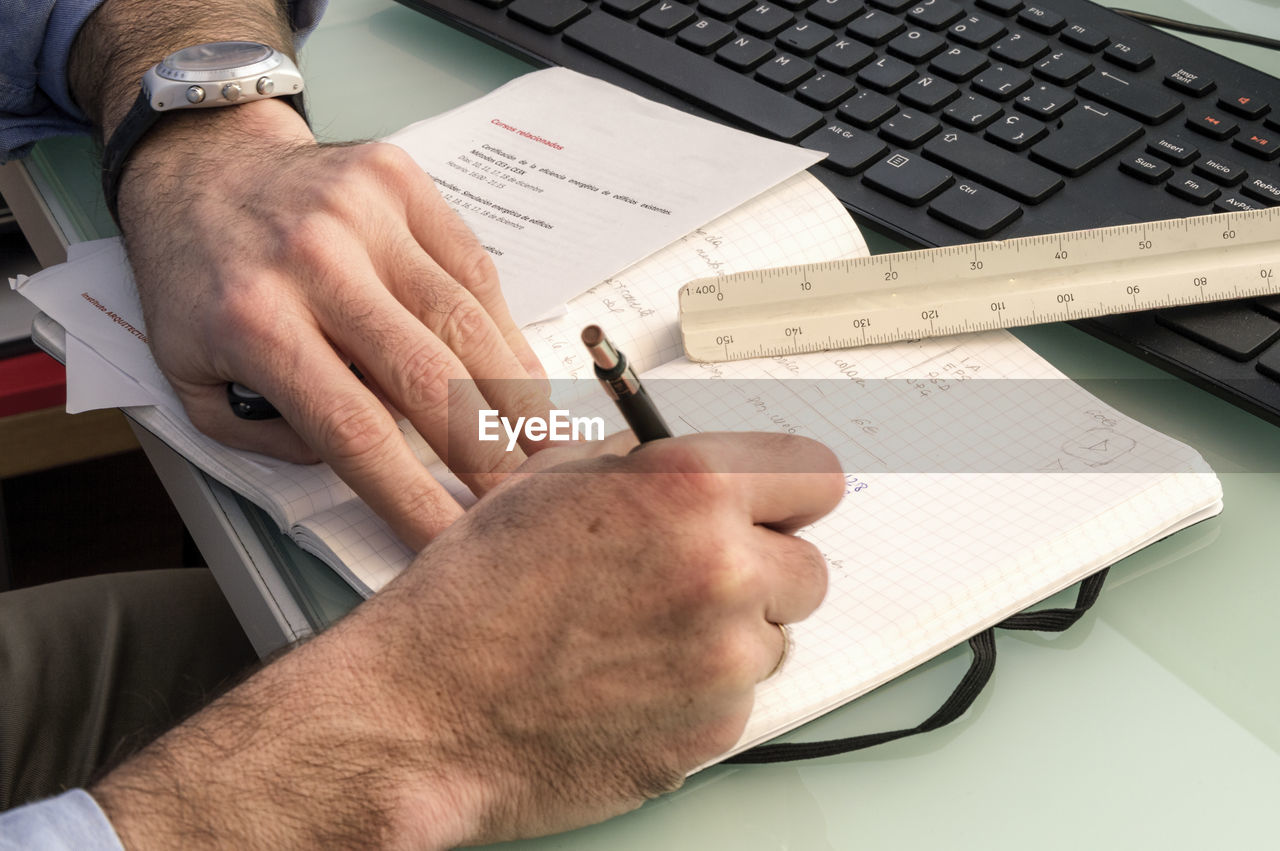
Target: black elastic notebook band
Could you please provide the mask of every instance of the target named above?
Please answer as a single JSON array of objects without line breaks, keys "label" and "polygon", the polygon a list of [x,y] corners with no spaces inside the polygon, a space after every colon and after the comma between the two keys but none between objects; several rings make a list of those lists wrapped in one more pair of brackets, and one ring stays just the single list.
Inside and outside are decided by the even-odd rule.
[{"label": "black elastic notebook band", "polygon": [[970,638],[968,642],[973,654],[970,666],[952,693],[939,709],[917,726],[898,730],[813,742],[763,744],[727,759],[725,763],[742,764],[759,764],[817,758],[850,752],[940,728],[952,722],[964,714],[990,679],[996,662],[995,628],[1060,632],[1073,625],[1097,601],[1107,574],[1107,568],[1082,580],[1074,607],[1048,609],[1018,613]]}]

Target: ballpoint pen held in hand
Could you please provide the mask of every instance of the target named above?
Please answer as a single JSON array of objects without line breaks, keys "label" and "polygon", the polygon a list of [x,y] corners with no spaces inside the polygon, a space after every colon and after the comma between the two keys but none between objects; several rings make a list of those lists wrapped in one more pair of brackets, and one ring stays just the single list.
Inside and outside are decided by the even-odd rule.
[{"label": "ballpoint pen held in hand", "polygon": [[582,340],[592,357],[596,376],[614,401],[637,439],[642,443],[672,436],[671,432],[629,364],[624,354],[614,347],[598,325],[588,325],[582,332]]}]

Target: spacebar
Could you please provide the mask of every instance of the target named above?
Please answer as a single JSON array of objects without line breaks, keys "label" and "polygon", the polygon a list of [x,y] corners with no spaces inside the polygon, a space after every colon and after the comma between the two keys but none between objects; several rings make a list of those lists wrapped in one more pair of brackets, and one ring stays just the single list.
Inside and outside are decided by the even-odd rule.
[{"label": "spacebar", "polygon": [[595,13],[577,21],[563,32],[567,42],[739,125],[787,141],[794,141],[816,128],[823,118],[821,113],[710,60],[605,14]]}]

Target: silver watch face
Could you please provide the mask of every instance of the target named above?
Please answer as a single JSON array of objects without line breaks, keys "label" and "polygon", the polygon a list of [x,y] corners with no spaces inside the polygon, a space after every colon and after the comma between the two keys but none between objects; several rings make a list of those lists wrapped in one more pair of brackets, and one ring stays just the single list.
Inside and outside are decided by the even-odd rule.
[{"label": "silver watch face", "polygon": [[185,48],[166,57],[156,68],[158,75],[166,79],[191,82],[213,81],[261,73],[279,65],[279,54],[271,47],[256,42],[230,41],[204,44]]}]

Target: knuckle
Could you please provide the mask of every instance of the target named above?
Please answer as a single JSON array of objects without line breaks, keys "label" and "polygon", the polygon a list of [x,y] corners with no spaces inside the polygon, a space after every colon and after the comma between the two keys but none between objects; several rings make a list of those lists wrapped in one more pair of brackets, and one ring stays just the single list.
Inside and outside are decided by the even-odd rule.
[{"label": "knuckle", "polygon": [[698,577],[693,590],[697,601],[706,606],[717,609],[723,606],[735,604],[750,597],[758,587],[759,583],[754,562],[744,553],[736,553],[737,547],[727,541],[727,546],[717,551],[713,556],[704,559],[701,570],[696,573]]},{"label": "knuckle", "polygon": [[327,454],[334,459],[347,465],[376,468],[385,456],[392,440],[399,434],[389,423],[389,417],[384,409],[355,398],[341,402],[323,412],[319,419],[317,437],[319,444],[327,449]]},{"label": "knuckle", "polygon": [[396,181],[421,171],[409,154],[399,146],[384,142],[371,142],[352,149],[358,152],[359,163],[374,173]]},{"label": "knuckle", "polygon": [[685,441],[664,441],[652,446],[652,452],[637,453],[635,457],[640,458],[652,470],[663,473],[660,486],[670,493],[671,498],[684,503],[708,504],[713,505],[735,491],[731,474],[712,465],[706,455],[698,451]]},{"label": "knuckle", "polygon": [[474,301],[469,298],[458,298],[444,313],[439,334],[454,351],[463,351],[472,346],[475,341],[484,337],[488,327],[489,318],[482,308]]},{"label": "knuckle", "polygon": [[455,404],[461,403],[467,391],[462,380],[455,380],[453,359],[448,349],[435,340],[424,340],[402,358],[397,358],[392,379],[397,395],[397,403],[406,415],[411,416],[446,406],[446,410],[452,409]]},{"label": "knuckle", "polygon": [[[457,273],[459,282],[469,290],[478,296],[487,295],[497,291],[498,281],[498,270],[492,258],[479,244],[466,249],[457,260]],[[468,230],[466,234],[470,241],[475,241]]]},{"label": "knuckle", "polygon": [[800,566],[800,575],[797,581],[805,584],[812,596],[812,607],[816,608],[825,596],[829,581],[829,572],[826,559],[819,547],[809,541],[797,538],[794,541],[801,546],[795,562]]}]

